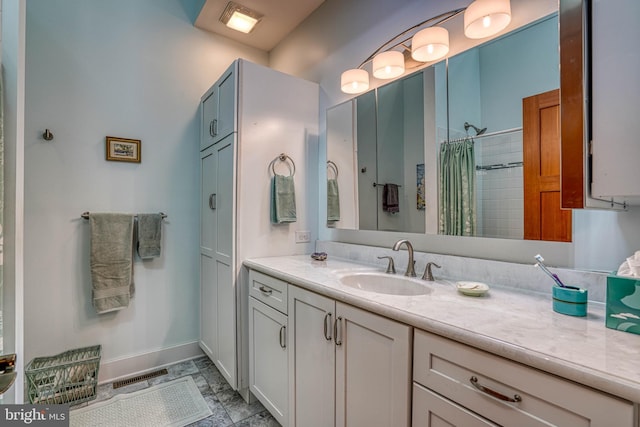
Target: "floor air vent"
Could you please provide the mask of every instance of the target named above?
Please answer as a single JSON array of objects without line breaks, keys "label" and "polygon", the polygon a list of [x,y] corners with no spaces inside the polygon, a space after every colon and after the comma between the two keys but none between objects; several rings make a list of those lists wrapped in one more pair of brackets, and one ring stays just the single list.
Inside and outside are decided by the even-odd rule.
[{"label": "floor air vent", "polygon": [[168,374],[167,369],[162,369],[160,370],[154,371],[125,379],[113,382],[113,389],[120,388],[134,383],[143,381],[160,376]]}]

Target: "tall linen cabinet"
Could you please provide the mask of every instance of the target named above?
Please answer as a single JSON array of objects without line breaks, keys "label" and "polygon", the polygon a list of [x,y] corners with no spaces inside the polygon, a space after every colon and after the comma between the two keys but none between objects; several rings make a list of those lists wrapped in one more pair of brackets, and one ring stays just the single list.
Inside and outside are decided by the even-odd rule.
[{"label": "tall linen cabinet", "polygon": [[[313,232],[310,242],[295,243],[295,232],[316,230],[317,211],[312,207],[318,193],[318,147],[319,85],[238,58],[202,97],[200,108],[201,126],[200,149],[201,202],[200,235],[200,347],[208,355],[231,386],[249,400],[248,315],[248,270],[241,265],[244,259],[252,257],[302,254],[312,252]],[[270,223],[270,180],[273,172],[269,164],[283,152],[295,163],[295,179],[297,222],[275,225]],[[292,173],[292,166],[276,160],[273,170],[283,175]]]}]

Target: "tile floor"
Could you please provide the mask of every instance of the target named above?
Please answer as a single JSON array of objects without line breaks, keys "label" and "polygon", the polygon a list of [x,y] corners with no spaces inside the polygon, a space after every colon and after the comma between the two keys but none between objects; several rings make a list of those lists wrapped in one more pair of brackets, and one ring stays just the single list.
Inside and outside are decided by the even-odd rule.
[{"label": "tile floor", "polygon": [[[167,367],[168,374],[116,389],[113,388],[111,383],[98,386],[96,399],[88,403],[89,404],[106,400],[117,394],[132,392],[147,388],[151,386],[185,376],[192,376],[206,402],[214,413],[207,418],[190,425],[189,427],[279,427],[279,424],[257,400],[251,404],[247,404],[238,393],[231,388],[208,357],[204,356],[199,358],[175,364]],[[77,407],[83,407],[87,404],[82,404]]]}]

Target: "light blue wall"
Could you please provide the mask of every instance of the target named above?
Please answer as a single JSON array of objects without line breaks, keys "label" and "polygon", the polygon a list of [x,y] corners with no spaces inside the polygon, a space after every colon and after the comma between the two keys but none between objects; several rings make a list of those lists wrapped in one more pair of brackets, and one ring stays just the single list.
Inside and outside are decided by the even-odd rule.
[{"label": "light blue wall", "polygon": [[454,139],[459,138],[464,130],[464,123],[468,122],[480,127],[481,117],[481,84],[479,64],[479,59],[480,53],[478,49],[473,49],[457,55],[449,59],[448,64],[448,90],[449,126],[450,138]]},{"label": "light blue wall", "polygon": [[[97,342],[103,345],[103,362],[196,341],[199,333],[198,239],[199,219],[199,122],[197,113],[200,97],[235,58],[242,57],[265,64],[268,54],[194,28],[180,0],[29,0],[27,4],[25,187],[25,350],[27,359]],[[128,309],[98,317],[90,304],[89,247],[89,225],[79,216],[83,212],[166,212],[169,216],[163,227],[163,253],[160,259],[135,263],[136,295]],[[142,164],[105,162],[105,139],[106,135],[142,139]],[[41,136],[45,128],[51,129],[56,139],[46,143]]]},{"label": "light blue wall", "polygon": [[[557,16],[546,19],[522,30],[457,55],[449,59],[449,103],[450,129],[461,131],[466,121],[479,127],[487,127],[488,133],[522,126],[522,98],[559,88],[558,23]],[[453,139],[459,134],[451,134]]]},{"label": "light blue wall", "polygon": [[559,53],[558,18],[554,16],[525,29],[493,42],[486,44],[479,48],[482,127],[487,127],[489,132],[513,128],[522,126],[522,98],[559,88]]}]

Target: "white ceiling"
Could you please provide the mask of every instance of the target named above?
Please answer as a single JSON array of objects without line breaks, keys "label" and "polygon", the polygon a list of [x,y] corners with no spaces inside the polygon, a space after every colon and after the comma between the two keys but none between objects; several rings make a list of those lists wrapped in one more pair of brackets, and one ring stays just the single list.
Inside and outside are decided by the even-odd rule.
[{"label": "white ceiling", "polygon": [[240,4],[264,15],[261,20],[249,35],[227,28],[219,19],[229,0],[207,0],[200,12],[195,22],[195,26],[201,29],[224,36],[242,43],[268,52],[273,48],[288,34],[294,29],[308,16],[324,2],[324,0],[234,0],[235,3]]}]

